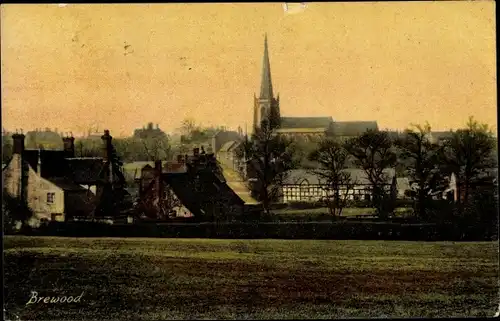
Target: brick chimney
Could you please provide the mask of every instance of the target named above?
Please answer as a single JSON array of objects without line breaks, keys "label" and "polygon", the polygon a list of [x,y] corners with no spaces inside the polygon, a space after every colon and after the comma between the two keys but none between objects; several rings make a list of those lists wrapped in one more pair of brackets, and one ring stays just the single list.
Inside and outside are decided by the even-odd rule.
[{"label": "brick chimney", "polygon": [[63,142],[64,150],[64,154],[65,158],[74,158],[75,156],[75,146],[74,144],[75,138],[71,136],[67,136],[62,138]]},{"label": "brick chimney", "polygon": [[12,135],[13,143],[13,154],[17,154],[22,155],[25,149],[25,135],[23,134],[16,133]]},{"label": "brick chimney", "polygon": [[113,183],[113,174],[111,161],[112,143],[112,137],[109,132],[109,130],[105,130],[104,133],[105,134],[101,136],[103,143],[102,147],[103,157],[104,164],[106,164],[106,168],[104,172],[104,178],[105,182],[107,182],[111,184]]},{"label": "brick chimney", "polygon": [[198,148],[194,148],[193,151],[193,155],[194,157],[198,157],[199,155],[200,149]]},{"label": "brick chimney", "polygon": [[158,201],[158,210],[160,210],[163,193],[162,174],[162,164],[160,160],[156,160],[158,161],[155,161],[155,185],[156,195],[155,195]]},{"label": "brick chimney", "polygon": [[103,153],[103,157],[104,161],[108,161],[111,159],[112,141],[112,137],[109,132],[109,130],[105,130],[104,133],[104,134],[101,138],[103,142],[103,148],[102,146]]}]

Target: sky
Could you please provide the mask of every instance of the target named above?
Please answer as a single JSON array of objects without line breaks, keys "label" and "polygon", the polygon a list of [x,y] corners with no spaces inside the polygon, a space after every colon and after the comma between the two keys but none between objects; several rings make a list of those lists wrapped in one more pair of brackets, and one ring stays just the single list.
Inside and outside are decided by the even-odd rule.
[{"label": "sky", "polygon": [[252,128],[254,92],[259,95],[264,39],[267,32],[274,92],[279,93],[282,116],[330,116],[339,121],[376,120],[380,128],[401,129],[428,121],[434,131],[455,129],[464,125],[470,115],[496,129],[497,117],[495,19],[495,3],[488,1],[396,2],[308,3],[304,9],[290,6],[286,11],[283,3],[227,4],[69,4],[1,5],[1,37],[2,125],[6,130],[44,128],[81,133],[93,128],[102,131],[107,128],[116,136],[130,136],[134,130],[152,122],[169,132],[180,126],[183,119],[190,118],[203,125],[220,125],[235,128]]}]

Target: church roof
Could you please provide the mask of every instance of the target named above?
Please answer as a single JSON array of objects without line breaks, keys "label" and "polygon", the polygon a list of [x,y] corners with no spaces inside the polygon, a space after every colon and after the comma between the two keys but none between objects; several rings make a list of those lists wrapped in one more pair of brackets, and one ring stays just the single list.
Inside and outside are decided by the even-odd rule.
[{"label": "church roof", "polygon": [[335,122],[333,125],[333,131],[334,135],[339,136],[357,136],[363,133],[368,130],[378,130],[378,126],[376,121],[346,121],[342,122]]},{"label": "church roof", "polygon": [[263,99],[272,99],[273,97],[273,90],[272,86],[270,66],[268,50],[267,35],[267,33],[265,37],[264,50],[263,62],[262,71],[262,78],[261,83],[260,98]]},{"label": "church roof", "polygon": [[330,126],[333,121],[332,117],[281,117],[280,129],[289,129],[294,128],[292,129],[307,128],[323,128],[326,130]]}]

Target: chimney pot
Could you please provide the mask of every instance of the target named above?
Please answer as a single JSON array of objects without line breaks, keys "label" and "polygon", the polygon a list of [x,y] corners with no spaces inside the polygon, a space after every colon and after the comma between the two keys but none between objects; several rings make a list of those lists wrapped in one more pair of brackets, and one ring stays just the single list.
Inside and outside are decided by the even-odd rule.
[{"label": "chimney pot", "polygon": [[24,152],[25,148],[25,136],[22,134],[17,133],[17,130],[16,133],[12,135],[13,143],[13,154],[21,154]]}]

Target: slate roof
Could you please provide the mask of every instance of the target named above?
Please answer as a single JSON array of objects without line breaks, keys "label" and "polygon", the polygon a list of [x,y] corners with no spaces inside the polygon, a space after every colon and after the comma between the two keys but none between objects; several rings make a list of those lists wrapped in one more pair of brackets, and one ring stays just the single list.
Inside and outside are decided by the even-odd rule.
[{"label": "slate roof", "polygon": [[66,178],[47,178],[47,180],[65,191],[86,191],[86,189],[79,185]]},{"label": "slate roof", "polygon": [[280,129],[288,129],[292,128],[296,129],[301,128],[321,128],[328,129],[333,121],[332,117],[280,117]]},{"label": "slate roof", "polygon": [[103,167],[103,162],[102,158],[73,158],[69,159],[66,159],[67,163],[67,174],[75,183],[87,185],[88,184],[94,184],[100,180]]},{"label": "slate roof", "polygon": [[345,121],[341,122],[335,122],[333,125],[333,134],[337,136],[359,136],[367,130],[371,129],[372,130],[378,130],[378,126],[376,121]]},{"label": "slate roof", "polygon": [[63,177],[66,175],[67,167],[67,163],[64,157],[66,152],[57,150],[40,150],[39,153],[40,155],[41,171],[40,175],[45,178],[46,177]]},{"label": "slate roof", "polygon": [[39,153],[39,151],[37,150],[24,150],[23,155],[24,160],[30,165],[32,169],[36,172],[38,171]]}]

